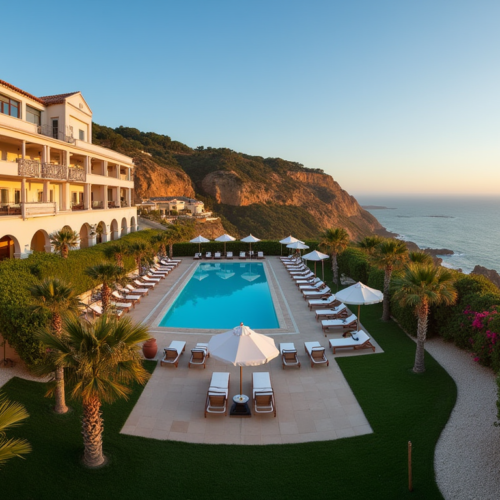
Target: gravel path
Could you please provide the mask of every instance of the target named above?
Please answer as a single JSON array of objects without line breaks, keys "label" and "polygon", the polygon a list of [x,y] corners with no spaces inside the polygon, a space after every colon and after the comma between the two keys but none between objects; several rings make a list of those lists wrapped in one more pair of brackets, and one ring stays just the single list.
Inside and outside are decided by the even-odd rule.
[{"label": "gravel path", "polygon": [[18,362],[12,367],[7,368],[2,366],[0,368],[0,391],[2,386],[8,382],[12,378],[17,376],[17,377],[29,380],[42,382],[43,379],[34,376],[28,372],[23,363]]},{"label": "gravel path", "polygon": [[426,349],[448,372],[456,382],[458,390],[457,401],[450,418],[438,441],[435,453],[435,471],[438,485],[445,499],[462,500],[496,500],[500,498],[500,428],[493,425],[496,420],[496,402],[497,394],[495,377],[492,371],[477,364],[469,354],[437,338],[426,341]]}]

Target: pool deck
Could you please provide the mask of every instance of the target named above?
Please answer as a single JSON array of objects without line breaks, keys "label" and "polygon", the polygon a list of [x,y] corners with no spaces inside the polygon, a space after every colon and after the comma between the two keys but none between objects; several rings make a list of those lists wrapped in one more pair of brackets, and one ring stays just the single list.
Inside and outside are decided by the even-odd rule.
[{"label": "pool deck", "polygon": [[[376,348],[375,353],[370,349],[357,350],[347,349],[333,355],[328,346],[328,338],[340,338],[340,332],[329,333],[327,338],[285,268],[277,257],[265,258],[267,275],[281,327],[275,330],[255,330],[273,337],[277,346],[282,342],[294,342],[302,368],[282,368],[281,358],[277,357],[265,365],[243,368],[243,394],[251,395],[252,372],[270,372],[276,402],[277,416],[252,414],[252,418],[236,418],[210,414],[204,419],[205,400],[212,372],[230,372],[229,402],[239,391],[239,368],[208,357],[205,369],[198,367],[188,369],[190,350],[199,342],[208,342],[211,336],[222,330],[191,330],[162,328],[157,325],[164,313],[191,275],[199,261],[187,258],[129,313],[133,320],[147,323],[158,344],[158,364],[164,349],[173,340],[187,341],[186,351],[181,357],[178,368],[171,366],[158,366],[122,429],[122,433],[164,440],[217,444],[279,444],[329,440],[371,433],[372,429],[335,360],[336,357],[372,355],[383,352],[376,342],[372,341]],[[312,366],[303,346],[305,341],[317,341],[326,348],[330,366]]]}]

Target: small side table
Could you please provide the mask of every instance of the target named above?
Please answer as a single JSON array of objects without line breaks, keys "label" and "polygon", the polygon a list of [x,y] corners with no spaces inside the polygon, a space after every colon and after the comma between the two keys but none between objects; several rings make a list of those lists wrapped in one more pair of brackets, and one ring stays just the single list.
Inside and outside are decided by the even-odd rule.
[{"label": "small side table", "polygon": [[251,412],[248,404],[249,400],[249,397],[245,395],[235,395],[233,398],[233,404],[230,410],[230,417],[234,417],[247,418],[251,417]]}]

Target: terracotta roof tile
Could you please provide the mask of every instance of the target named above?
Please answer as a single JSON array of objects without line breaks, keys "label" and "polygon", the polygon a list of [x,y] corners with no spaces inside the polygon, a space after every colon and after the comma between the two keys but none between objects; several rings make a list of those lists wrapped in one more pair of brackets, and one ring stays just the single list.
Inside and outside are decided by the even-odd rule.
[{"label": "terracotta roof tile", "polygon": [[78,93],[78,90],[77,92],[73,92],[62,94],[48,96],[44,96],[39,98],[42,103],[46,105],[57,104],[64,102],[65,98]]},{"label": "terracotta roof tile", "polygon": [[18,88],[11,84],[5,81],[1,80],[0,81],[0,85],[1,85],[17,92],[21,94],[42,104],[44,104],[44,102],[39,98],[23,90]]}]

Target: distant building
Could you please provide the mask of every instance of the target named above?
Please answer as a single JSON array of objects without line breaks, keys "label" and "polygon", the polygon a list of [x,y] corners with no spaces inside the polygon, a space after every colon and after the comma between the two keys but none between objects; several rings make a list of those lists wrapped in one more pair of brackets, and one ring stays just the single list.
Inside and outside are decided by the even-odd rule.
[{"label": "distant building", "polygon": [[133,175],[134,164],[131,158],[106,148],[92,144],[92,111],[80,92],[37,97],[0,79],[0,259],[26,257],[32,252],[51,252],[49,234],[67,227],[80,234],[80,247],[90,247],[100,241],[114,240],[137,229],[137,209],[132,205]]},{"label": "distant building", "polygon": [[143,203],[137,204],[137,207],[148,211],[154,210],[160,211],[161,216],[171,216],[173,212],[177,212],[177,215],[181,216],[210,217],[213,212],[205,212],[203,202],[198,200],[186,197],[177,197],[172,196],[168,197],[153,197],[143,200]]}]

